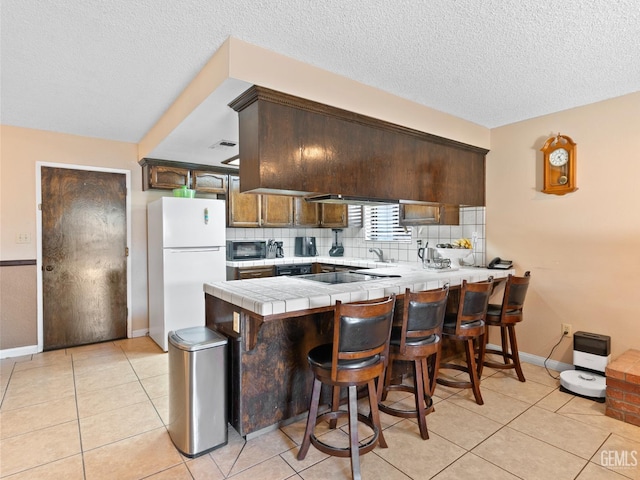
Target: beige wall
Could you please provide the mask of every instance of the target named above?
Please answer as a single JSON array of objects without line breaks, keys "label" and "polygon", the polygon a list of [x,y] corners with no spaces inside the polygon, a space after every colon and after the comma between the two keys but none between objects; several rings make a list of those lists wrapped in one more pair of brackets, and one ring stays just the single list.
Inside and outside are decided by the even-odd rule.
[{"label": "beige wall", "polygon": [[[36,162],[45,162],[129,170],[131,174],[132,232],[132,243],[130,247],[132,258],[132,331],[146,329],[148,324],[147,313],[146,205],[150,199],[150,194],[141,191],[141,168],[137,162],[137,144],[110,141],[8,126],[0,126],[0,197],[0,217],[2,224],[0,236],[0,260],[36,260]],[[17,325],[22,321],[35,325],[34,309],[24,310],[25,318],[14,318],[10,320]],[[31,235],[31,244],[16,244],[16,233],[27,233]],[[7,346],[3,340],[2,348],[25,346],[15,344]],[[8,319],[3,316],[3,327]],[[26,329],[32,332],[33,326]],[[19,327],[22,331],[27,327]],[[35,296],[31,301],[36,302]],[[32,273],[35,277],[35,268]]]},{"label": "beige wall", "polygon": [[36,290],[36,265],[22,265],[20,266],[6,266],[0,267],[0,349],[18,346],[29,346],[37,344],[37,322],[35,321],[37,313]]},{"label": "beige wall", "polygon": [[[517,327],[520,351],[545,357],[560,338],[561,323],[570,323],[574,329],[611,336],[612,352],[614,357],[627,349],[640,347],[640,297],[635,275],[640,265],[640,92],[618,98],[493,129],[491,133],[491,151],[487,158],[487,196],[486,219],[488,257],[499,256],[514,260],[518,274],[530,269],[532,280],[525,307],[525,321]],[[559,132],[572,138],[577,144],[577,192],[561,196],[540,193],[542,182],[542,154],[539,150],[547,138]],[[564,339],[551,358],[572,364],[572,340]]]}]

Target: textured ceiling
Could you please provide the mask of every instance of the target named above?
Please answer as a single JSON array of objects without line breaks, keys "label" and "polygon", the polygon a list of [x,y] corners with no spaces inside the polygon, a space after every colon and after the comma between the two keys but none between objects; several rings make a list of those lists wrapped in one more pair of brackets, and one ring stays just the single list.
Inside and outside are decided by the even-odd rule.
[{"label": "textured ceiling", "polygon": [[229,35],[487,127],[494,127],[640,90],[640,9],[637,0],[325,0],[321,1],[269,0],[68,0],[57,2],[34,0],[1,0],[1,88],[0,121],[5,124],[137,143],[190,82]]}]

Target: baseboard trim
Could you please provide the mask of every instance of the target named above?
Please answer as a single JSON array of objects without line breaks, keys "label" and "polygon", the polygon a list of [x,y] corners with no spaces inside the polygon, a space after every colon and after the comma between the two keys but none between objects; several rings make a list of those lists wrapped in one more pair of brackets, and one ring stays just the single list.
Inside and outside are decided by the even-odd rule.
[{"label": "baseboard trim", "polygon": [[[529,363],[535,365],[544,367],[546,358],[524,352],[519,352],[519,355],[521,362]],[[549,359],[546,363],[547,368],[557,371],[572,370],[574,369],[574,365],[561,362],[555,360]],[[499,349],[502,348],[498,345],[492,344],[487,344],[487,348]]]},{"label": "baseboard trim", "polygon": [[[37,345],[29,345],[31,346],[26,346],[11,348],[0,350],[0,359],[30,355],[39,353]],[[148,336],[148,328],[132,331],[132,338]]]},{"label": "baseboard trim", "polygon": [[38,353],[38,345],[31,345],[29,346],[25,346],[6,349],[0,350],[0,359],[36,354]]}]

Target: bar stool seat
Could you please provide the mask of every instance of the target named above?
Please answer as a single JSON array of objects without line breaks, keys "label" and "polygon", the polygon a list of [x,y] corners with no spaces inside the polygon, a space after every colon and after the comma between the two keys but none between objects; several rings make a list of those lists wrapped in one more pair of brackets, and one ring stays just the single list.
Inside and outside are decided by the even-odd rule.
[{"label": "bar stool seat", "polygon": [[[455,341],[464,342],[466,364],[462,365],[451,363],[444,363],[440,365],[440,369],[452,369],[465,372],[469,375],[469,381],[455,380],[438,377],[436,383],[455,388],[471,388],[477,404],[482,406],[484,402],[480,390],[480,379],[484,360],[485,338],[485,319],[490,295],[493,289],[493,278],[489,277],[488,281],[482,282],[468,283],[464,279],[460,291],[460,301],[457,313],[445,315],[445,319],[443,327],[443,336]],[[478,355],[476,360],[475,345],[477,341],[478,347]]]},{"label": "bar stool seat", "polygon": [[[325,454],[341,457],[350,457],[353,479],[361,479],[359,456],[368,453],[379,444],[383,449],[387,447],[379,417],[376,378],[381,383],[388,356],[389,344],[395,301],[395,294],[385,299],[367,302],[342,304],[340,300],[336,302],[333,326],[333,342],[315,347],[308,352],[309,365],[314,377],[309,413],[302,443],[297,457],[299,461],[304,459],[311,444]],[[349,417],[349,448],[337,447],[319,440],[314,433],[315,426],[327,419],[331,428],[335,428],[337,419],[345,416]],[[330,411],[318,415],[321,388],[323,384],[332,387],[332,402]],[[366,385],[370,409],[369,417],[358,413],[357,396],[357,387]],[[358,422],[362,422],[374,431],[372,437],[362,445],[358,438]],[[339,410],[339,395],[341,387],[348,387],[348,411]]]},{"label": "bar stool seat", "polygon": [[[503,300],[501,304],[489,304],[486,316],[487,331],[491,327],[499,327],[501,335],[501,349],[485,347],[485,359],[482,365],[497,369],[515,369],[518,379],[522,382],[526,381],[520,362],[515,329],[515,325],[523,320],[523,307],[530,280],[530,272],[526,271],[523,277],[509,275],[504,289]],[[487,354],[502,356],[502,363],[486,358]],[[488,331],[485,337],[485,345],[488,341]]]},{"label": "bar stool seat", "polygon": [[[441,351],[441,336],[449,289],[447,286],[440,290],[417,292],[412,292],[407,288],[405,292],[401,327],[392,327],[389,354],[384,384],[379,383],[379,409],[385,413],[404,418],[417,418],[421,436],[424,440],[429,439],[425,416],[432,410],[432,396],[435,388]],[[413,385],[391,384],[392,370],[394,361],[413,361]],[[389,391],[401,391],[413,393],[415,402],[415,409],[403,409],[383,404]]]}]

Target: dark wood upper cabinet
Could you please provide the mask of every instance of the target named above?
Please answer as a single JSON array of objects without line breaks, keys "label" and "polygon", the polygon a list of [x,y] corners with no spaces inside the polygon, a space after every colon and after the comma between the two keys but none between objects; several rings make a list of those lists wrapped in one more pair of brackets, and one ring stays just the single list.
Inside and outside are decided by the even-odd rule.
[{"label": "dark wood upper cabinet", "polygon": [[322,204],[320,209],[321,215],[321,219],[320,223],[322,227],[326,227],[339,228],[348,226],[348,210],[347,205],[339,204]]},{"label": "dark wood upper cabinet", "polygon": [[405,226],[436,225],[459,225],[459,207],[455,205],[431,205],[409,204],[402,204],[400,208],[399,224]]},{"label": "dark wood upper cabinet", "polygon": [[240,192],[240,179],[236,176],[230,176],[228,184],[227,207],[228,218],[227,227],[261,227],[261,210],[262,204],[260,195]]},{"label": "dark wood upper cabinet", "polygon": [[226,194],[227,188],[227,179],[229,174],[238,174],[237,169],[180,162],[157,159],[143,158],[138,163],[142,166],[142,174],[143,190],[156,189],[173,189],[186,186],[201,193]]},{"label": "dark wood upper cabinet", "polygon": [[242,190],[258,193],[269,193],[277,190],[287,194],[303,196],[310,193],[341,194],[377,199],[407,200],[442,204],[480,206],[485,205],[485,156],[488,150],[458,142],[254,85],[230,104],[239,114],[240,174],[243,180]]},{"label": "dark wood upper cabinet", "polygon": [[287,196],[273,195],[262,195],[262,213],[261,226],[266,227],[292,227],[294,222],[293,215],[293,199]]},{"label": "dark wood upper cabinet", "polygon": [[226,194],[228,175],[208,171],[198,170],[192,170],[192,188],[199,192],[207,193]]},{"label": "dark wood upper cabinet", "polygon": [[348,226],[348,212],[347,205],[331,204],[321,204],[313,202],[308,202],[302,197],[294,197],[294,225],[304,227],[314,227],[343,228]]},{"label": "dark wood upper cabinet", "polygon": [[320,206],[318,203],[308,202],[302,197],[294,197],[294,222],[295,226],[308,227],[316,227],[320,226]]},{"label": "dark wood upper cabinet", "polygon": [[149,179],[148,181],[151,188],[166,189],[172,189],[179,188],[183,186],[190,186],[190,171],[186,168],[172,167],[157,165],[149,167],[148,171]]}]

